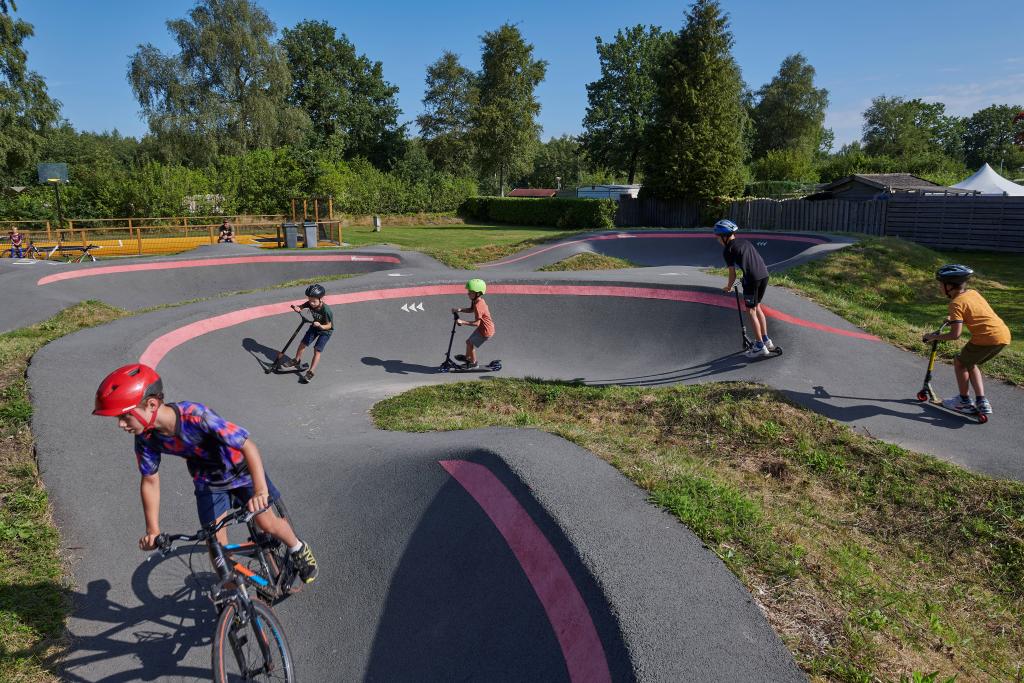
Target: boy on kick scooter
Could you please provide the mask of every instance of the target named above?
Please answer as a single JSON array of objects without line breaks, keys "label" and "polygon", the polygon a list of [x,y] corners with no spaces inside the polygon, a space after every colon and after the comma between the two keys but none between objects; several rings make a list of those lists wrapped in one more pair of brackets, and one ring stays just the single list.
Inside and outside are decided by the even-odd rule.
[{"label": "boy on kick scooter", "polygon": [[302,378],[305,383],[312,381],[323,351],[331,337],[334,328],[332,310],[322,301],[327,291],[321,284],[312,284],[304,291],[308,301],[297,307],[292,307],[295,311],[309,310],[313,320],[302,340],[293,359],[285,363],[284,367],[301,367],[303,351],[310,345],[314,345],[314,353],[312,361],[308,370]]},{"label": "boy on kick scooter", "polygon": [[453,308],[451,312],[457,316],[461,313],[473,313],[476,318],[472,321],[467,321],[456,317],[455,322],[457,326],[468,325],[475,326],[476,329],[467,340],[465,356],[458,355],[455,359],[465,361],[462,370],[470,370],[478,368],[476,349],[489,340],[495,333],[495,327],[487,305],[483,297],[486,291],[486,284],[484,280],[475,277],[466,283],[466,288],[471,304],[468,308]]},{"label": "boy on kick scooter", "polygon": [[[1000,353],[1011,341],[1010,331],[979,292],[967,289],[967,283],[974,271],[966,266],[958,264],[948,264],[937,270],[936,275],[945,296],[950,299],[948,307],[948,319],[949,333],[940,331],[923,335],[923,342],[938,342],[959,339],[965,326],[971,334],[971,339],[961,350],[954,360],[954,371],[960,395],[941,401],[945,408],[968,414],[992,415],[992,408],[985,395],[983,379],[980,366]],[[977,402],[972,402],[969,395],[969,385],[973,385]]]},{"label": "boy on kick scooter", "polygon": [[744,300],[750,319],[755,338],[752,346],[744,352],[748,358],[769,357],[776,348],[768,334],[766,317],[760,306],[767,288],[769,275],[766,265],[752,243],[746,240],[737,240],[735,234],[738,230],[738,226],[730,220],[724,219],[716,223],[713,230],[723,247],[723,257],[729,270],[729,281],[722,291],[730,293],[736,281],[736,270],[737,264],[743,273],[741,280]]}]

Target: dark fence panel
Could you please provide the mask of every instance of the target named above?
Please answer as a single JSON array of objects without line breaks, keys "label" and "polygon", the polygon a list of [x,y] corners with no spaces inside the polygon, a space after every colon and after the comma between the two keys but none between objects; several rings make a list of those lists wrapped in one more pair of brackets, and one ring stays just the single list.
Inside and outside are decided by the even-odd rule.
[{"label": "dark fence panel", "polygon": [[1024,253],[1024,197],[976,196],[957,197],[951,196],[921,197],[910,195],[898,195],[890,198],[885,235],[901,237],[933,248],[958,248],[1020,252]]},{"label": "dark fence panel", "polygon": [[[730,202],[725,215],[744,229],[790,231],[840,231],[882,236],[896,236],[931,247],[1007,251],[1024,253],[1024,197],[972,196],[924,196],[912,194],[897,194],[885,200],[852,201],[836,199],[823,201],[754,199]],[[616,216],[616,225],[622,227],[699,227],[699,206],[696,202],[622,198]]]},{"label": "dark fence panel", "polygon": [[699,226],[699,207],[698,203],[683,200],[669,201],[647,198],[641,200],[623,196],[619,202],[619,206],[615,219],[615,224],[620,227],[669,227],[690,228]]},{"label": "dark fence panel", "polygon": [[757,199],[731,202],[727,213],[729,218],[745,229],[792,231],[847,231],[875,235],[883,235],[887,202],[878,200],[866,201],[826,200],[822,201]]}]

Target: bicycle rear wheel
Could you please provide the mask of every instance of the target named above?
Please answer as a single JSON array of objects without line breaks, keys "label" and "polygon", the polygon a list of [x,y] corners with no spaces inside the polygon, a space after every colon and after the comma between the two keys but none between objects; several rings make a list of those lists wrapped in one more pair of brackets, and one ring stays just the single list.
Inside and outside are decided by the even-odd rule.
[{"label": "bicycle rear wheel", "polygon": [[237,601],[227,602],[221,613],[215,630],[212,653],[213,680],[217,683],[234,683],[244,681],[295,681],[295,676],[290,650],[280,622],[270,607],[258,601],[252,601],[252,618],[247,620]]}]

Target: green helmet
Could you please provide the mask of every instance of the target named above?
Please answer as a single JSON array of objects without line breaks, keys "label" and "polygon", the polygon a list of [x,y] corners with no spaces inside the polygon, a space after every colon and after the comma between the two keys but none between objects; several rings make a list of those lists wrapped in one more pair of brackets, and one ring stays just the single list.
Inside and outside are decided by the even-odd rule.
[{"label": "green helmet", "polygon": [[486,292],[486,284],[484,280],[477,278],[472,278],[466,284],[466,289],[471,292],[476,292],[483,296]]}]

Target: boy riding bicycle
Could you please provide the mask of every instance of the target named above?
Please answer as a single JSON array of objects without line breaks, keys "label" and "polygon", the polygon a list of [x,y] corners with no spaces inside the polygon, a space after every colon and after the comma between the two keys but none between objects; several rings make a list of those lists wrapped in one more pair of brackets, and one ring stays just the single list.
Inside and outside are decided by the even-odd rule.
[{"label": "boy riding bicycle", "polygon": [[[117,369],[105,378],[96,391],[94,415],[117,417],[119,428],[134,435],[136,459],[142,477],[140,489],[147,533],[138,540],[142,550],[154,550],[160,531],[159,520],[160,486],[158,473],[162,453],[184,457],[194,483],[198,516],[203,527],[214,524],[228,515],[234,506],[244,505],[249,512],[261,512],[253,519],[259,528],[285,544],[301,579],[311,584],[318,575],[317,563],[309,546],[297,538],[288,521],[277,516],[269,506],[281,495],[266,474],[259,451],[244,428],[225,420],[204,405],[192,402],[165,403],[161,378],[152,368],[141,364],[132,364]],[[218,542],[227,543],[225,530],[217,533]]]}]

